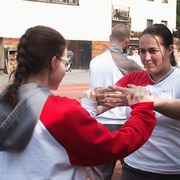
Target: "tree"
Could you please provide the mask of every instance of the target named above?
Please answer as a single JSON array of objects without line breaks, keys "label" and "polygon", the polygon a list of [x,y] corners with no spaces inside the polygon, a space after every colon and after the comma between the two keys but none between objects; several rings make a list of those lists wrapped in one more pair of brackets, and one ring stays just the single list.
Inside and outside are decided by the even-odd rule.
[{"label": "tree", "polygon": [[177,16],[176,23],[176,28],[178,31],[177,30],[177,35],[175,35],[179,37],[177,38],[180,38],[180,0],[177,0],[177,14],[176,18]]}]

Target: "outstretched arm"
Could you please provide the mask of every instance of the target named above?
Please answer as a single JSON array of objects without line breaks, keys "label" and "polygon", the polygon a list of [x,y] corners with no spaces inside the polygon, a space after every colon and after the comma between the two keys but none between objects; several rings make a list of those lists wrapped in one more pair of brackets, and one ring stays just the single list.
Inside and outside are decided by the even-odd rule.
[{"label": "outstretched arm", "polygon": [[[153,97],[154,105],[154,110],[170,118],[177,119],[175,120],[180,120],[180,99],[169,99],[156,96],[151,96],[152,99]],[[132,89],[138,87],[134,85],[129,85],[130,89],[131,87]]]},{"label": "outstretched arm", "polygon": [[152,96],[149,90],[148,90],[144,88],[135,86],[133,90],[129,88],[124,88],[115,86],[111,86],[107,88],[98,88],[90,89],[84,92],[82,100],[82,106],[89,111],[92,116],[95,116],[100,114],[114,107],[121,106],[130,106],[139,102],[147,102],[152,101]]},{"label": "outstretched arm", "polygon": [[157,97],[155,97],[154,100],[154,110],[168,117],[178,120],[180,120],[180,99],[169,99]]},{"label": "outstretched arm", "polygon": [[[72,108],[69,107],[65,125],[66,130],[61,133],[65,133],[65,136],[60,135],[60,137],[66,140],[62,144],[67,150],[70,160],[73,165],[89,166],[102,164],[113,161],[120,158],[123,158],[130,154],[142,146],[147,140],[150,136],[156,123],[155,113],[153,111],[153,102],[150,102],[149,98],[150,94],[149,92],[138,87],[136,93],[128,96],[128,103],[131,104],[132,112],[131,110],[131,115],[122,127],[118,131],[110,132],[104,124],[99,123],[86,112],[85,108],[84,111],[76,105],[71,104]],[[94,92],[90,94],[90,98],[95,99]],[[82,142],[78,145],[77,147],[77,142]],[[90,90],[87,92],[91,92]],[[71,126],[68,125],[71,124]]]},{"label": "outstretched arm", "polygon": [[[177,119],[175,120],[180,120],[180,99],[169,99],[156,96],[152,95],[151,96],[150,98],[153,100],[154,104],[154,110],[170,118]],[[110,94],[107,96],[110,96],[109,99],[112,99],[111,101],[111,103],[113,103],[112,101],[113,100],[114,101],[114,105],[116,106],[120,103],[119,98],[117,94]],[[133,93],[135,90],[137,86],[131,84],[127,86],[130,88],[125,88],[123,93],[126,94],[131,93],[129,92]],[[110,87],[118,91],[122,91],[122,88],[114,86]]]}]

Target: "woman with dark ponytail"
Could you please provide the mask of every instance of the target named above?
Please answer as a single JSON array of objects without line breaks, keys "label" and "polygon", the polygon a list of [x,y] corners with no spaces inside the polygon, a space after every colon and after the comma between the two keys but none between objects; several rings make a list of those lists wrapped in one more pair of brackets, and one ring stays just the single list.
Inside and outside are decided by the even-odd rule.
[{"label": "woman with dark ponytail", "polygon": [[[156,115],[157,123],[150,138],[148,140],[143,146],[136,151],[125,158],[122,170],[121,180],[180,180],[180,155],[179,151],[180,145],[180,109],[180,69],[177,68],[174,56],[173,36],[170,30],[164,24],[154,24],[143,31],[139,39],[139,47],[141,60],[146,70],[147,71],[132,72],[125,76],[115,84],[119,87],[136,87],[133,85],[144,87],[148,89],[155,95],[154,104],[154,108]],[[129,115],[130,111],[127,106],[127,114]]]},{"label": "woman with dark ponytail", "polygon": [[[0,95],[0,180],[30,180],[34,179],[41,180],[86,180],[86,166],[90,166],[103,164],[123,158],[136,150],[144,144],[150,136],[156,123],[156,119],[153,110],[153,102],[148,99],[152,96],[148,90],[137,88],[136,93],[128,98],[128,102],[132,109],[132,115],[121,129],[115,132],[111,132],[103,125],[97,122],[81,105],[78,101],[64,97],[53,95],[49,90],[56,90],[68,69],[67,46],[67,42],[59,32],[49,27],[43,26],[35,26],[27,30],[24,35],[20,38],[17,51],[17,68],[14,73],[12,82]],[[94,90],[85,92],[89,100],[96,100]]]}]

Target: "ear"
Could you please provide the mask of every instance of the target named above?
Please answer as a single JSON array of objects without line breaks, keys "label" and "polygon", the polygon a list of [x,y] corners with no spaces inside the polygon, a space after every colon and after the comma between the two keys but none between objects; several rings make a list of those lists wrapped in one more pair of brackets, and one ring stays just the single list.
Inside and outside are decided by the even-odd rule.
[{"label": "ear", "polygon": [[52,69],[56,69],[58,62],[58,61],[56,56],[53,56],[52,60],[51,58],[50,68]]},{"label": "ear", "polygon": [[109,36],[109,41],[112,42],[112,35]]},{"label": "ear", "polygon": [[126,38],[126,40],[127,45],[130,41],[130,37]]},{"label": "ear", "polygon": [[173,44],[171,45],[170,45],[168,49],[170,54],[174,52],[174,48]]}]

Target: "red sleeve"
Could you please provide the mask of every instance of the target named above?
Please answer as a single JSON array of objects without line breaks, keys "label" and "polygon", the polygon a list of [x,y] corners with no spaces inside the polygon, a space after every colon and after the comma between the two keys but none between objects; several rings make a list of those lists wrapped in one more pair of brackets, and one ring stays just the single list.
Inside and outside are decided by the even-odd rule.
[{"label": "red sleeve", "polygon": [[123,158],[131,153],[143,145],[147,140],[150,136],[155,125],[156,120],[154,115],[153,108],[153,103],[139,103],[131,107],[133,108],[132,113],[130,113],[134,116],[129,118],[129,119],[123,126],[119,131],[111,132],[103,125],[99,123],[92,117],[89,114],[84,108],[82,108],[79,102],[65,98],[51,96],[47,101],[45,105],[41,114],[41,120],[48,130],[61,145],[66,149],[69,156],[70,161],[72,165],[89,166],[98,165],[110,162],[118,159]]},{"label": "red sleeve", "polygon": [[142,86],[153,85],[154,83],[150,78],[149,73],[146,71],[133,71],[126,75],[122,78],[116,83],[117,86],[126,87],[127,87],[128,84],[133,84],[138,86]]}]

